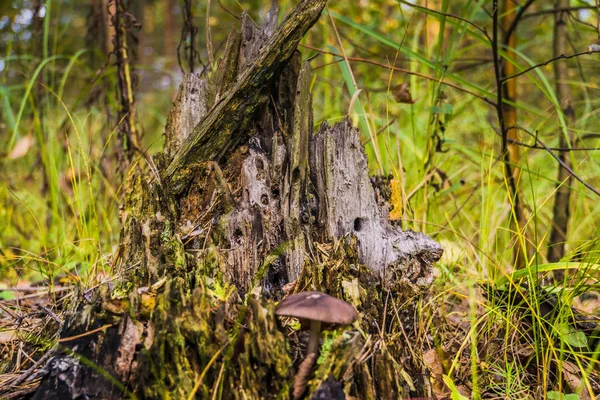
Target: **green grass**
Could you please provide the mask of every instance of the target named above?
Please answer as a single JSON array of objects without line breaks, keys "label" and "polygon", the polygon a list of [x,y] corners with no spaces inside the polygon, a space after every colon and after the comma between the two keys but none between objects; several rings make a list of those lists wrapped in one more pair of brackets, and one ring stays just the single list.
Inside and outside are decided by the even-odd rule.
[{"label": "green grass", "polygon": [[[315,121],[338,121],[348,115],[363,133],[372,173],[393,174],[396,194],[394,207],[403,227],[428,232],[443,244],[445,252],[431,298],[422,303],[423,314],[430,317],[430,334],[442,345],[457,345],[444,350],[450,354],[446,382],[457,387],[469,382],[474,394],[490,390],[505,398],[560,394],[577,389],[593,397],[590,376],[599,366],[600,348],[591,348],[571,322],[571,305],[580,303],[581,294],[599,291],[598,248],[600,202],[592,192],[574,180],[567,260],[559,264],[547,264],[546,254],[557,175],[557,162],[543,150],[523,149],[519,187],[527,209],[527,235],[515,231],[508,187],[499,160],[500,139],[494,130],[498,120],[489,105],[476,96],[495,100],[493,69],[489,61],[463,71],[455,68],[463,58],[490,57],[489,43],[481,32],[463,21],[389,1],[363,1],[344,5],[333,2],[303,43],[334,53],[397,65],[431,80],[325,54],[311,62],[316,69],[313,90]],[[42,52],[14,52],[23,43],[11,41],[1,47],[5,69],[0,74],[0,87],[3,141],[0,193],[0,278],[8,285],[43,280],[53,285],[56,277],[70,276],[82,285],[91,286],[111,273],[111,255],[118,240],[120,187],[114,170],[115,128],[114,68],[91,65],[90,56],[102,57],[97,50],[69,42],[68,33],[57,21],[71,11],[61,2],[49,2],[41,36]],[[538,135],[548,145],[555,146],[567,127],[554,91],[552,65],[533,70],[519,78],[519,94],[516,104],[520,124]],[[596,55],[569,62],[573,73],[568,80],[575,94],[576,126],[572,127],[579,137],[598,132],[598,60]],[[138,114],[146,136],[145,145],[160,150],[160,138],[175,86],[164,89],[144,88],[138,97]],[[552,18],[522,26],[514,63],[519,71],[551,57]],[[448,0],[441,0],[440,9],[490,29],[489,17],[481,10],[487,2],[466,0],[458,6]],[[600,158],[596,151],[572,153],[576,173],[595,187],[600,186]],[[408,79],[415,104],[396,104],[388,90]],[[516,271],[513,266],[513,248],[530,240],[534,252],[527,255],[527,267]],[[15,145],[26,136],[34,137],[33,145],[24,156],[14,160],[7,158]],[[548,273],[566,267],[573,273],[558,286],[549,286]],[[231,24],[225,13],[213,12],[224,23],[213,27],[213,38],[223,37]],[[154,78],[165,76],[153,66],[158,56],[137,67]],[[552,292],[558,304],[551,316],[543,314],[544,300]],[[240,2],[258,20],[257,10],[266,9],[265,2]],[[573,389],[564,377],[577,375],[581,386]],[[594,138],[579,142],[578,146],[595,147],[600,141]],[[586,47],[588,38],[575,35],[576,47]],[[444,314],[452,316],[450,324],[435,325]],[[449,82],[477,95],[452,88],[442,82]],[[283,9],[290,9],[293,1],[281,1]],[[85,104],[93,96],[101,96],[102,101]],[[493,283],[497,290],[487,293],[483,288]],[[238,4],[225,2],[235,12],[240,11]],[[159,16],[151,14],[153,24],[161,25]],[[305,59],[316,52],[302,49]],[[519,295],[519,302],[506,301]],[[522,141],[534,143],[525,135]]]},{"label": "green grass", "polygon": [[[493,100],[495,88],[490,64],[478,68],[478,75],[456,73],[443,67],[456,59],[490,50],[487,41],[476,29],[458,20],[429,13],[429,22],[437,20],[441,26],[432,43],[425,47],[421,39],[426,28],[421,10],[386,11],[400,20],[399,29],[385,31],[380,24],[369,23],[347,10],[330,8],[330,14],[339,29],[355,43],[368,43],[387,56],[387,63],[393,63],[398,53],[409,59],[400,66],[413,72],[437,78],[438,82],[427,81],[416,76],[407,77],[353,61],[351,73],[342,62],[319,69],[314,99],[324,118],[337,118],[357,90],[346,76],[353,74],[359,87],[390,87],[410,78],[412,97],[418,99],[415,105],[396,104],[386,92],[360,93],[366,113],[356,105],[351,116],[376,131],[395,120],[367,149],[374,173],[382,165],[384,174],[392,173],[402,186],[399,190],[403,195],[414,193],[408,202],[402,200],[393,206],[402,208],[403,226],[432,233],[445,247],[446,255],[439,266],[441,273],[433,292],[442,294],[426,306],[437,308],[446,296],[460,296],[468,305],[463,310],[470,327],[448,373],[461,380],[470,379],[474,395],[490,388],[510,398],[522,398],[533,393],[530,385],[534,383],[547,393],[553,390],[563,393],[573,390],[563,380],[563,365],[575,366],[581,378],[580,391],[592,393],[589,374],[598,367],[598,350],[589,347],[582,332],[571,326],[571,305],[580,294],[598,291],[597,252],[597,201],[593,193],[578,183],[574,183],[567,259],[578,256],[583,262],[547,264],[545,258],[556,182],[557,164],[546,152],[538,150],[523,150],[520,188],[528,209],[527,236],[513,230],[511,222],[514,218],[499,156],[499,138],[489,123],[497,124],[495,114],[489,115],[489,106],[474,97],[438,83],[445,80]],[[538,68],[520,77],[519,97],[516,105],[520,123],[534,131],[547,143],[557,144],[555,132],[567,130],[554,89],[552,69]],[[532,44],[552,43],[551,30],[533,39],[530,46],[525,38],[514,62],[520,71],[552,56],[538,50]],[[588,182],[597,185],[598,158],[595,152],[572,154],[577,172]],[[583,85],[585,96],[575,112],[581,116],[574,128],[580,134],[594,132],[587,115],[592,109],[586,83],[574,81],[575,85]],[[522,302],[506,305],[495,291],[487,299],[480,285],[496,283],[510,292],[521,292]],[[527,256],[527,267],[516,272],[512,266],[513,248],[529,240],[535,251]],[[572,271],[571,278],[553,290],[544,279],[550,271],[567,267]],[[452,7],[453,14],[471,21],[476,19],[482,3],[465,1],[463,7]],[[347,95],[332,97],[330,69],[341,69]],[[559,302],[552,316],[541,313],[545,294],[551,289]],[[323,27],[323,49],[342,55],[335,36]],[[432,148],[436,126],[441,119],[445,125],[442,154]],[[433,168],[441,169],[450,180],[441,190],[434,187],[436,176],[430,177]],[[486,355],[487,346],[500,337],[503,342],[498,352]],[[345,42],[344,53],[349,54],[365,51]],[[448,107],[440,107],[440,91],[446,94]],[[519,351],[530,353],[527,361],[514,358]],[[533,364],[542,372],[536,377],[530,376]],[[440,10],[448,10],[449,2],[442,0]],[[387,21],[383,10],[375,19]],[[331,56],[325,56],[324,65],[333,61]],[[526,290],[522,287],[537,288],[544,284],[544,289]],[[523,139],[532,144],[530,136]]]}]

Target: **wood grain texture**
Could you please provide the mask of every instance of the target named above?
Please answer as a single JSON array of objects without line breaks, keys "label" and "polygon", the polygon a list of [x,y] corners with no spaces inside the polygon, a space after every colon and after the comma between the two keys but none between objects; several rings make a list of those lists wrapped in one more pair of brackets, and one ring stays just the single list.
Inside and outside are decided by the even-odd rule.
[{"label": "wood grain texture", "polygon": [[299,42],[308,30],[318,19],[322,10],[326,4],[326,0],[304,0],[299,3],[257,53],[257,57],[238,77],[231,90],[216,103],[205,118],[196,127],[193,132],[183,143],[165,172],[165,176],[168,180],[181,168],[188,164],[208,160],[218,160],[226,154],[243,140],[245,131],[240,128],[249,123],[265,99],[265,90],[276,76],[277,72],[283,63],[287,61],[295,50]]}]

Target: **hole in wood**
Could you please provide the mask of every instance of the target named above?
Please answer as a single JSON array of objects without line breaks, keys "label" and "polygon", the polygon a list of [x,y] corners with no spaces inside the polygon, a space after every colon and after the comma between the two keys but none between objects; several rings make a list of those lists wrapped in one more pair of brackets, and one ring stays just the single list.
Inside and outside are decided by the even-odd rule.
[{"label": "hole in wood", "polygon": [[264,192],[261,196],[261,203],[265,206],[267,206],[269,203],[269,199],[267,194],[265,193]]},{"label": "hole in wood", "polygon": [[257,170],[256,179],[260,181],[264,180],[265,176],[265,166],[263,160],[259,158],[257,158],[255,162],[255,163]]},{"label": "hole in wood", "polygon": [[292,182],[297,182],[300,176],[300,170],[297,166],[293,171],[292,174]]},{"label": "hole in wood", "polygon": [[364,219],[359,217],[354,220],[354,230],[357,231],[361,231],[364,226]]}]

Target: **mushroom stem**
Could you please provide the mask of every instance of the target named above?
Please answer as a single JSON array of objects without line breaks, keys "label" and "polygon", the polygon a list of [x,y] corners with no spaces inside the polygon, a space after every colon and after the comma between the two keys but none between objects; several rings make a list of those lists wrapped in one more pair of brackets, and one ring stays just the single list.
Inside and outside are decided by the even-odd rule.
[{"label": "mushroom stem", "polygon": [[311,374],[314,365],[317,359],[317,353],[309,353],[299,366],[297,374],[295,378],[293,393],[293,399],[300,399],[305,390]]},{"label": "mushroom stem", "polygon": [[309,340],[307,354],[318,354],[319,350],[320,343],[321,321],[315,320],[311,320]]}]

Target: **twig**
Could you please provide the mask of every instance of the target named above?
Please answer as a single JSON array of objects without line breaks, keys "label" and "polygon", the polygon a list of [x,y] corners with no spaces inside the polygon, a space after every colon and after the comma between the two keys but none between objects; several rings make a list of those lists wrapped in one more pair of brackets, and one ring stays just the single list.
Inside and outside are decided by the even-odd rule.
[{"label": "twig", "polygon": [[60,317],[59,317],[51,310],[43,305],[40,304],[39,306],[44,312],[61,325],[63,324],[63,322]]},{"label": "twig", "polygon": [[[429,80],[442,83],[443,84],[473,96],[487,103],[492,106],[496,107],[496,103],[491,100],[472,91],[464,88],[452,83],[445,81],[440,82],[440,79],[409,70],[394,66],[387,65],[379,62],[367,59],[351,57],[346,57],[350,61],[367,63],[388,69],[420,77]],[[300,44],[299,46],[320,52],[320,53],[335,56],[343,59],[345,56],[339,54],[317,48],[304,44]]]},{"label": "twig", "polygon": [[[584,151],[595,151],[600,150],[600,147],[558,147],[548,147],[550,150],[558,152]],[[527,148],[532,149],[546,150],[546,148],[542,146],[537,146],[539,145],[525,143],[517,140],[512,139],[508,139],[508,142],[519,146]],[[521,129],[514,126],[508,129]],[[499,133],[495,131],[497,134]]]},{"label": "twig", "polygon": [[211,0],[207,0],[206,5],[205,29],[207,54],[209,65],[213,65],[214,63],[211,32],[210,27],[210,6]]},{"label": "twig", "polygon": [[498,47],[498,29],[499,31],[498,22],[498,0],[494,0],[493,5],[492,17],[493,21],[493,38],[491,43],[492,45],[493,60],[496,84],[497,99],[495,107],[500,127],[499,125],[502,141],[502,153],[505,158],[508,154],[507,147],[507,132],[505,128],[504,114],[502,105],[503,101],[502,85],[503,81],[501,75],[499,54]]},{"label": "twig", "polygon": [[[478,25],[469,20],[459,16],[452,14],[439,11],[418,5],[409,2],[405,0],[399,0],[399,2],[408,6],[443,16],[459,20],[466,23],[479,31],[491,42],[492,39],[489,36],[486,30]],[[528,1],[534,1],[530,0]]]},{"label": "twig", "polygon": [[522,19],[525,19],[540,16],[549,14],[553,14],[566,11],[568,12],[573,11],[596,9],[596,7],[594,6],[575,6],[577,7],[558,8],[543,10],[542,10],[524,15]]},{"label": "twig", "polygon": [[223,5],[221,2],[221,0],[218,0],[218,3],[221,9],[225,11],[228,14],[237,20],[240,20],[240,17],[235,14],[224,6]]},{"label": "twig", "polygon": [[[391,121],[384,126],[379,129],[375,134],[375,136],[377,136],[386,129],[393,124],[396,120],[397,119],[392,119]],[[362,142],[362,144],[363,146],[369,143],[371,140],[372,139],[368,138],[366,140]]]},{"label": "twig", "polygon": [[509,38],[514,32],[516,29],[518,25],[518,23],[522,18],[525,12],[532,4],[535,0],[528,0],[525,4],[519,7],[516,15],[509,28],[505,33],[505,37]]},{"label": "twig", "polygon": [[577,180],[581,183],[587,188],[600,197],[600,192],[595,188],[586,182],[579,176],[567,165],[547,146],[539,139],[537,135],[524,128],[516,125],[513,129],[518,129],[528,134],[534,138],[548,153],[560,163],[562,167],[566,170]]},{"label": "twig", "polygon": [[578,18],[573,15],[569,15],[569,19],[570,18],[574,21],[580,24],[588,27],[596,31],[597,29],[596,25],[586,22]]},{"label": "twig", "polygon": [[59,339],[58,342],[61,343],[79,339],[79,338],[87,336],[104,330],[108,328],[113,326],[113,324],[107,324],[98,328],[85,332],[81,334],[69,337]]},{"label": "twig", "polygon": [[528,72],[532,70],[546,65],[561,59],[568,59],[578,57],[584,55],[590,55],[594,53],[600,53],[600,51],[586,51],[570,55],[563,54],[558,56],[539,64],[537,64],[515,74],[508,77],[501,78],[501,83],[505,83],[506,81],[511,80]]},{"label": "twig", "polygon": [[15,387],[18,386],[34,373],[37,368],[42,364],[46,362],[50,357],[54,355],[55,348],[49,350],[36,362],[27,370],[12,381],[9,386]]}]

